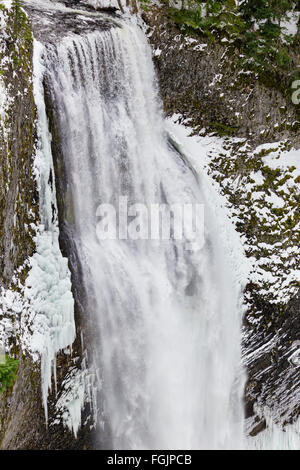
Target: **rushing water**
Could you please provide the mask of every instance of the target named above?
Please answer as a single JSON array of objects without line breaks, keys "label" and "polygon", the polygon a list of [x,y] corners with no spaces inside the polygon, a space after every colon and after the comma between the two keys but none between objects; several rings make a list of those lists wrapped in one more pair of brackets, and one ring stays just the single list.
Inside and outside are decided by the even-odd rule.
[{"label": "rushing water", "polygon": [[[240,323],[239,296],[218,232],[218,227],[209,210],[209,202],[198,178],[176,151],[169,146],[164,131],[150,49],[143,33],[135,26],[125,24],[105,31],[67,37],[57,46],[48,46],[45,60],[48,80],[51,84],[59,126],[67,178],[67,224],[79,256],[87,299],[86,314],[94,319],[97,341],[94,346],[104,411],[101,420],[107,423],[111,431],[113,449],[179,448],[184,449],[219,448],[237,448],[243,446],[242,377],[240,350]],[[100,203],[108,203],[118,208],[120,196],[127,196],[128,204],[142,203],[148,206],[153,203],[175,204],[200,203],[205,205],[205,243],[202,249],[187,250],[186,240],[99,240],[96,234],[97,208]]]}]

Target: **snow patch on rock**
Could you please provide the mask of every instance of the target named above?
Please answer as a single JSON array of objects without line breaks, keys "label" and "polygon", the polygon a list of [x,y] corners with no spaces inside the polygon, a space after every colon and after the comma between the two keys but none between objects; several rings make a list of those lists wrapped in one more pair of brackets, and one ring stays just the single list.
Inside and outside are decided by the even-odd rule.
[{"label": "snow patch on rock", "polygon": [[[36,252],[30,261],[31,268],[25,286],[25,297],[29,301],[36,314],[34,321],[34,329],[32,339],[32,349],[38,352],[41,356],[42,378],[42,394],[46,417],[48,417],[47,408],[47,397],[51,388],[52,368],[55,376],[56,364],[56,356],[59,351],[72,345],[76,336],[76,332],[74,316],[74,301],[71,289],[71,279],[67,259],[62,257],[58,240],[59,234],[56,201],[55,182],[51,148],[51,136],[49,132],[44,98],[43,79],[45,71],[43,61],[44,46],[38,42],[34,40],[34,94],[37,110],[38,123],[37,121],[38,143],[35,160],[35,168],[40,198],[40,213],[41,223],[36,240]],[[50,179],[54,182],[51,186]]]}]

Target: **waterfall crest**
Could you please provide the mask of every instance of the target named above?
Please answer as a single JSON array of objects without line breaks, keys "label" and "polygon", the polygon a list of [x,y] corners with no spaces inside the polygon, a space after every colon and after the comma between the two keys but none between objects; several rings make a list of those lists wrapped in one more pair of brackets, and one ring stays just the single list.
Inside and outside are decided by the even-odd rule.
[{"label": "waterfall crest", "polygon": [[[94,347],[104,409],[100,421],[108,424],[112,438],[111,447],[115,449],[217,449],[240,448],[243,444],[242,375],[240,350],[241,318],[238,289],[234,287],[233,276],[222,248],[217,225],[209,211],[209,204],[199,178],[168,143],[163,131],[163,123],[151,53],[145,37],[138,27],[126,23],[106,31],[66,37],[58,46],[48,46],[45,58],[48,79],[51,86],[56,109],[67,179],[68,207],[66,218],[69,233],[74,241],[80,261],[87,301],[85,312],[93,319],[98,340]],[[120,198],[126,196],[129,204],[182,204],[199,203],[205,206],[205,243],[202,249],[186,250],[186,240],[99,240],[96,231],[98,221],[97,210],[99,204],[111,204],[118,209]]]}]

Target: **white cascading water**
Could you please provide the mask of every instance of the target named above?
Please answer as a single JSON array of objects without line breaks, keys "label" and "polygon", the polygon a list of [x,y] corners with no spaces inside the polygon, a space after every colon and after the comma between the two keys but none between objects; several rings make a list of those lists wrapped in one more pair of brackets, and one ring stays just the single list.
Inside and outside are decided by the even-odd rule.
[{"label": "white cascading water", "polygon": [[[97,320],[100,349],[97,355],[104,409],[103,420],[110,425],[113,449],[218,449],[239,448],[243,446],[243,376],[240,351],[241,329],[241,315],[238,292],[228,260],[223,251],[217,224],[209,209],[210,205],[198,179],[176,151],[168,145],[164,130],[150,49],[142,31],[136,26],[124,24],[106,31],[66,37],[57,47],[49,46],[45,62],[55,98],[63,146],[63,153],[72,201],[72,232],[82,265],[83,279],[88,300],[87,313]],[[100,203],[111,203],[117,208],[120,196],[128,196],[128,203],[165,204],[203,203],[205,207],[205,245],[201,250],[187,251],[184,241],[118,240],[98,240],[96,233],[97,208]]]}]

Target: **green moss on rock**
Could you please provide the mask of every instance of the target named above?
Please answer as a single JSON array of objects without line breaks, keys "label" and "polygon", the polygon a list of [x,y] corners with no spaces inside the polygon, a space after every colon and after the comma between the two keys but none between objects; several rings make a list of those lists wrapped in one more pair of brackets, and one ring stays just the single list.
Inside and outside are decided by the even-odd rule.
[{"label": "green moss on rock", "polygon": [[6,38],[3,51],[0,55],[0,65],[2,62],[1,75],[9,99],[5,118],[0,127],[0,249],[1,253],[0,264],[0,284],[6,287],[10,285],[13,272],[31,256],[35,248],[34,240],[35,232],[34,227],[38,219],[38,199],[35,180],[33,172],[33,159],[35,151],[35,127],[36,113],[33,95],[32,72],[33,37],[27,17],[18,0],[14,0],[11,9],[5,12],[6,16]]}]

